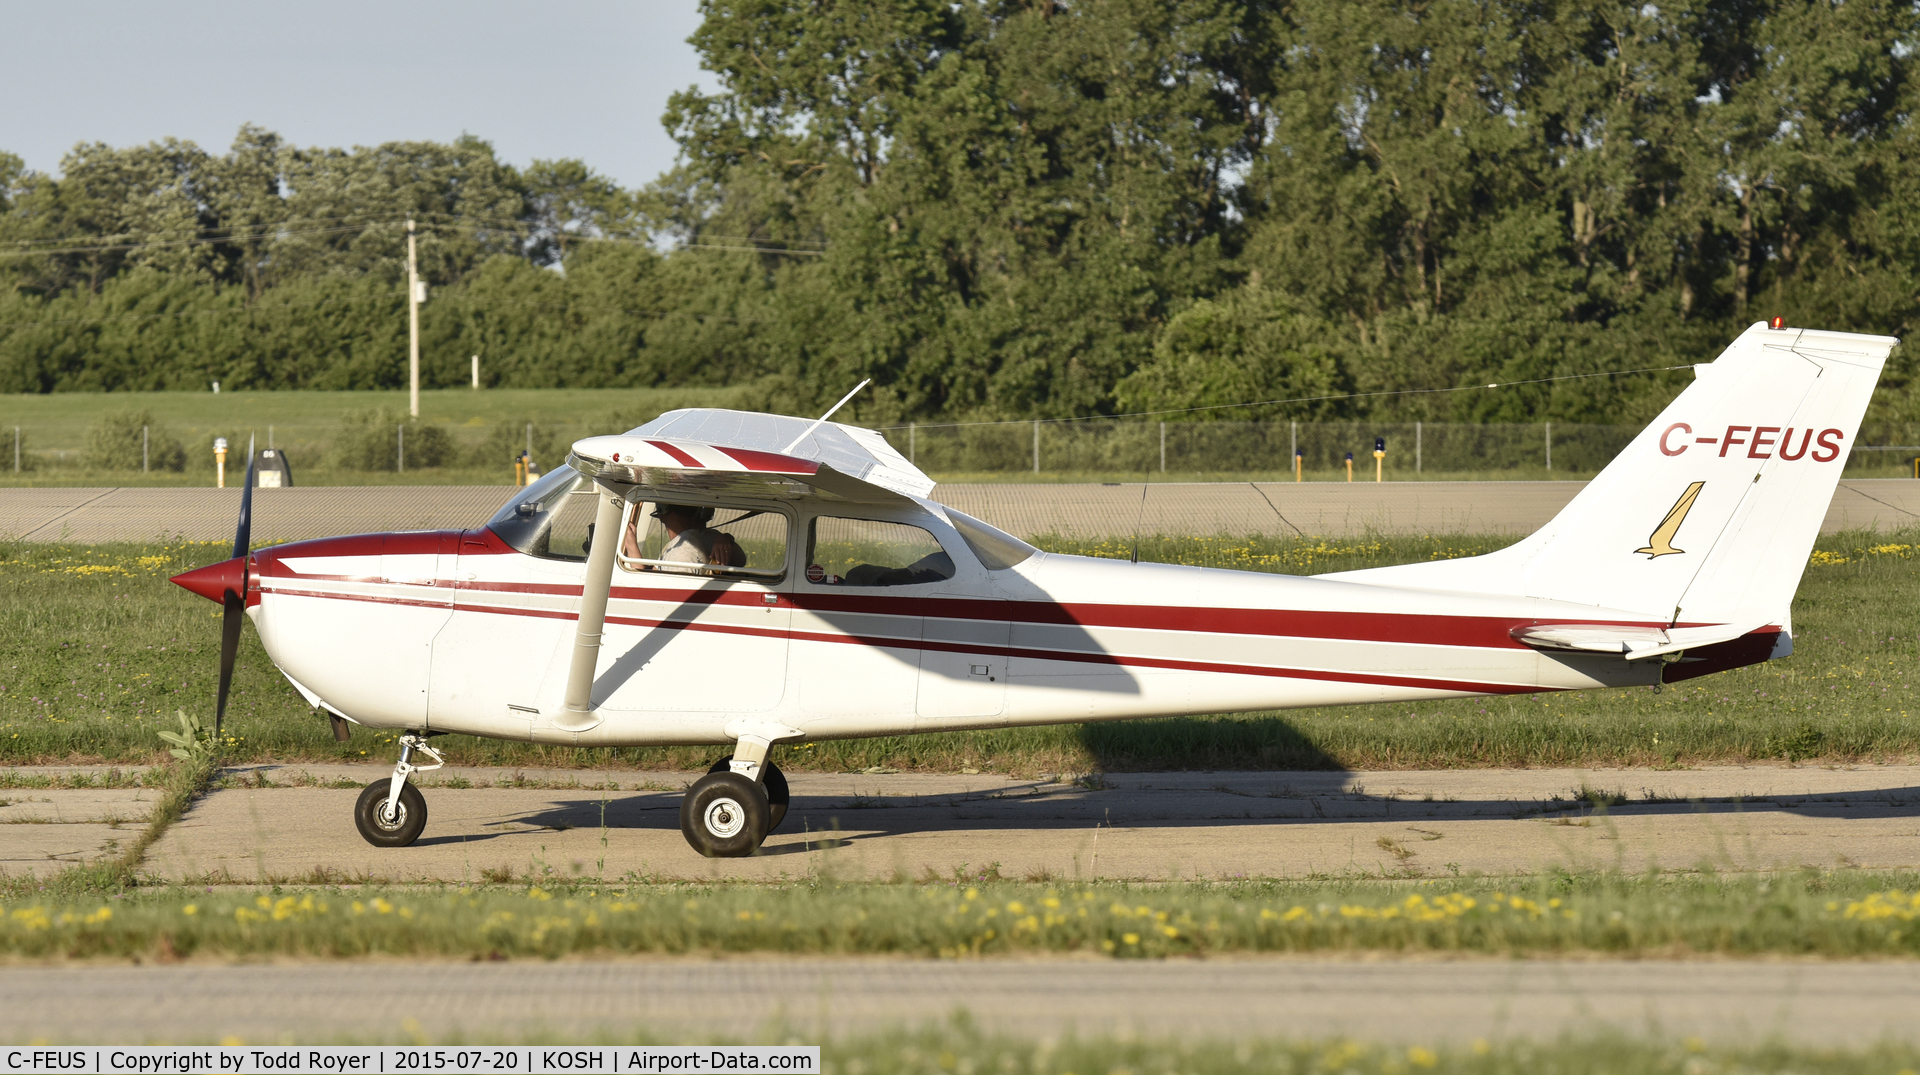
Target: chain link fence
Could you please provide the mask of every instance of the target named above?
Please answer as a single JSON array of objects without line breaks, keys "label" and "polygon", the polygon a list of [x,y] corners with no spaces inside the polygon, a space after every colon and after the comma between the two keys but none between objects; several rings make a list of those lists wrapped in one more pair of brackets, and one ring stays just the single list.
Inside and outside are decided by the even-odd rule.
[{"label": "chain link fence", "polygon": [[[1606,466],[1641,431],[1639,426],[1579,423],[1159,422],[1037,422],[969,425],[910,425],[885,428],[890,443],[931,474],[1289,474],[1297,462],[1302,473],[1343,476],[1350,458],[1356,480],[1374,477],[1376,445],[1385,444],[1379,472],[1398,479],[1466,474],[1490,478],[1588,478]],[[1846,463],[1849,471],[1913,470],[1920,477],[1920,423],[1872,422],[1864,424]]]},{"label": "chain link fence", "polygon": [[[1115,480],[1150,474],[1198,476],[1291,476],[1297,456],[1303,476],[1342,479],[1351,453],[1355,481],[1374,478],[1376,439],[1386,442],[1379,472],[1389,480],[1467,476],[1483,479],[1586,478],[1598,472],[1639,433],[1637,426],[1571,423],[1170,422],[1143,421],[1041,422],[965,425],[901,425],[881,430],[895,448],[933,476],[1000,475],[1081,475]],[[459,469],[472,480],[514,481],[514,458],[528,450],[543,471],[561,463],[574,439],[617,431],[603,419],[492,422],[485,425],[403,421],[384,415],[337,421],[218,428],[174,425],[168,432],[184,449],[186,471],[213,473],[212,438],[226,437],[240,466],[248,435],[288,452],[297,473],[322,470],[330,482],[353,482],[352,475]],[[0,430],[0,470],[92,472],[88,447],[69,430],[38,429],[9,423]],[[1871,422],[1864,424],[1846,463],[1849,473],[1920,475],[1920,423]],[[158,451],[144,452],[137,433],[130,432],[113,469],[134,472],[162,466]]]},{"label": "chain link fence", "polygon": [[1376,445],[1384,441],[1383,470],[1399,476],[1510,471],[1529,476],[1542,474],[1589,475],[1603,467],[1639,432],[1636,426],[1557,423],[1505,424],[1323,422],[1114,422],[896,426],[885,430],[890,442],[929,473],[1173,473],[1196,474],[1292,472],[1297,458],[1303,472],[1343,471],[1350,455],[1357,475],[1373,476]]}]

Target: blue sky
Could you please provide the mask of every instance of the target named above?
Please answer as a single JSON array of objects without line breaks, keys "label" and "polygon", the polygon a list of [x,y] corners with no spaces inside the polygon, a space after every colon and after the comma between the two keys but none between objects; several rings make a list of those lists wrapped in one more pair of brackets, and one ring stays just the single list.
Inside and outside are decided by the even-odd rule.
[{"label": "blue sky", "polygon": [[7,104],[0,108],[0,148],[23,157],[32,169],[57,173],[61,156],[78,141],[102,141],[119,147],[174,136],[223,152],[243,122],[259,123],[298,145],[347,146],[413,139],[448,141],[466,132],[488,139],[503,159],[520,166],[534,159],[576,157],[628,187],[641,186],[673,163],[676,148],[658,122],[670,94],[693,83],[714,87],[686,39],[701,21],[695,0],[543,0],[539,3],[474,0],[432,3],[355,0],[295,3],[254,0],[172,0],[164,4],[86,0],[8,0],[0,10],[0,69],[7,72]]}]

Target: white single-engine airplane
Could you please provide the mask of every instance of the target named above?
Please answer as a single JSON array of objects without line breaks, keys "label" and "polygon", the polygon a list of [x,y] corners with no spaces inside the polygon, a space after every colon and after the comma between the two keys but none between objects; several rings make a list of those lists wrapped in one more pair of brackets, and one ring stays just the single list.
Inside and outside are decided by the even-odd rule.
[{"label": "white single-engine airplane", "polygon": [[1893,338],[1766,326],[1750,327],[1544,529],[1488,556],[1304,577],[1052,555],[929,498],[935,484],[871,430],[799,418],[705,409],[671,411],[629,433],[578,440],[567,461],[475,529],[331,537],[249,552],[250,476],[234,557],[172,580],[226,606],[218,710],[223,716],[242,613],[251,617],[272,660],[344,740],[351,724],[402,731],[396,769],[360,794],[355,821],[369,843],[404,847],[423,831],[427,804],[407,777],[441,763],[428,738],[453,733],[582,746],[730,745],[732,751],[686,791],[679,818],[687,841],[705,856],[751,855],[787,812],[788,786],[768,755],[773,744],[948,730],[1659,684],[1783,657],[1791,651],[1790,604]]}]

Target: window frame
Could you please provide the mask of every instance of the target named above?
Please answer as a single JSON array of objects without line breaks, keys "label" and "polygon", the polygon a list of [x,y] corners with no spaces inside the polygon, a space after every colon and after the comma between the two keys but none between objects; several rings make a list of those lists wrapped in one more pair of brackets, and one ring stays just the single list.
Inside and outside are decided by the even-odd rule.
[{"label": "window frame", "polygon": [[[752,581],[772,585],[783,582],[790,572],[794,557],[797,517],[791,506],[783,502],[668,493],[653,489],[634,489],[641,497],[628,499],[618,530],[622,546],[615,549],[616,565],[627,579],[669,576],[711,579]],[[777,569],[743,568],[626,556],[623,545],[628,527],[645,504],[674,503],[771,515],[784,520],[786,534],[782,550],[783,560]]]},{"label": "window frame", "polygon": [[[812,510],[802,524],[802,542],[795,545],[806,565],[812,566],[814,544],[817,539],[817,523],[822,519],[838,519],[859,522],[890,524],[915,528],[925,532],[953,566],[953,574],[943,579],[888,585],[849,585],[845,583],[815,582],[807,578],[804,568],[796,576],[809,586],[825,592],[860,591],[864,592],[891,591],[921,586],[964,585],[962,580],[969,571],[979,570],[980,566],[973,558],[972,551],[942,519],[930,512],[888,512],[869,509],[862,511],[857,505],[848,505],[848,509],[834,510],[839,505],[822,505],[822,510]],[[964,558],[955,552],[955,545],[967,551]]]}]

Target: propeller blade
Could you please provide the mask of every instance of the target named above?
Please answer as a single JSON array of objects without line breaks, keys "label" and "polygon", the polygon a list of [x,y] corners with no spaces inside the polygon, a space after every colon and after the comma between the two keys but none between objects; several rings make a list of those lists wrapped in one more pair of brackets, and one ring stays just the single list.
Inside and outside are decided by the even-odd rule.
[{"label": "propeller blade", "polygon": [[255,480],[256,456],[254,439],[250,436],[248,454],[249,458],[233,549],[233,558],[240,561],[239,592],[227,588],[223,594],[222,638],[216,708],[215,741],[220,739],[245,612],[245,603],[248,586],[248,556],[250,551],[251,503]]},{"label": "propeller blade", "polygon": [[246,556],[250,548],[251,513],[252,490],[255,482],[255,466],[256,462],[254,440],[250,435],[249,446],[249,459],[232,555],[236,558]]},{"label": "propeller blade", "polygon": [[232,680],[241,633],[242,622],[245,617],[245,603],[243,597],[228,590],[224,595],[224,605],[216,711],[215,742],[219,741]]}]

